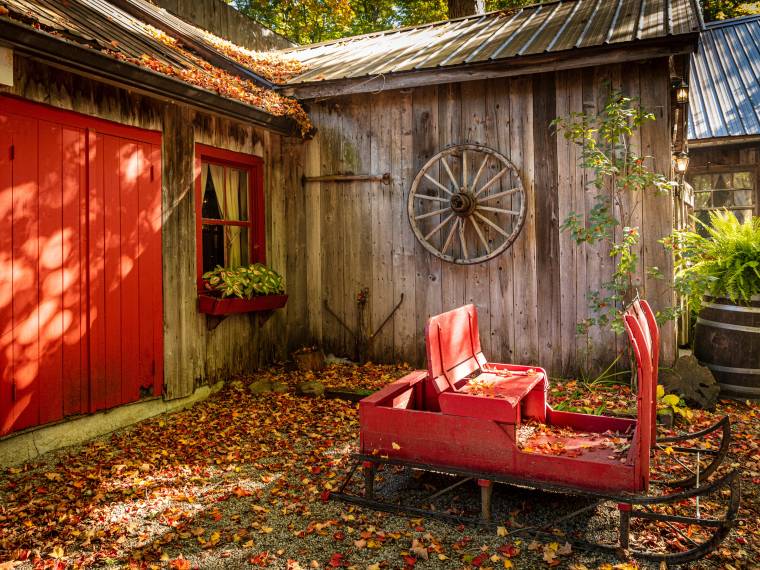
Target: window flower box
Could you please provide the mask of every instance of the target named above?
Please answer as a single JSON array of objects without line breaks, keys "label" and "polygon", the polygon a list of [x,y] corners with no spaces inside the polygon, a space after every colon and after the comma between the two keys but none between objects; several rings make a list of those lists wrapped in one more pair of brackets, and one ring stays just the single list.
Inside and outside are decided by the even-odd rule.
[{"label": "window flower box", "polygon": [[216,316],[221,316],[233,314],[257,312],[274,310],[284,307],[288,298],[287,294],[258,296],[248,299],[243,299],[235,297],[230,297],[222,298],[204,294],[199,294],[199,311],[204,314]]}]

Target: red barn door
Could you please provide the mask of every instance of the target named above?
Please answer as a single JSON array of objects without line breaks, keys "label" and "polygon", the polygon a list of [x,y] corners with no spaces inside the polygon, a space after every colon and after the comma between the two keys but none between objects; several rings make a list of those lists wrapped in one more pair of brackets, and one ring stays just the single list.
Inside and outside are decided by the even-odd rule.
[{"label": "red barn door", "polygon": [[154,132],[147,141],[130,137],[133,131],[73,114],[3,98],[0,116],[0,240],[0,435],[136,400],[145,395],[160,394],[162,383],[162,347],[160,152]]}]

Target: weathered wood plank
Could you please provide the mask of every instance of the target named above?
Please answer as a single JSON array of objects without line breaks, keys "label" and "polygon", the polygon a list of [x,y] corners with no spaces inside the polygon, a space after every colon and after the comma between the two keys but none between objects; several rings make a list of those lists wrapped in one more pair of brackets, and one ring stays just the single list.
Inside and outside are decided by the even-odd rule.
[{"label": "weathered wood plank", "polygon": [[[515,358],[514,317],[514,288],[515,284],[514,257],[514,248],[512,247],[489,263],[489,288],[491,347],[491,352],[488,356],[495,361],[513,362]],[[486,145],[496,149],[509,158],[511,157],[510,133],[511,125],[510,92],[510,82],[505,79],[496,79],[488,82],[486,89]],[[512,207],[512,197],[495,201],[498,207]],[[510,179],[499,183],[501,191],[513,186],[514,181]]]},{"label": "weathered wood plank", "polygon": [[536,227],[536,241],[537,319],[539,345],[538,350],[539,362],[557,371],[562,368],[562,339],[560,331],[560,283],[558,203],[558,161],[557,148],[551,123],[557,115],[556,78],[552,72],[533,77],[533,126]]},{"label": "weathered wood plank", "polygon": [[413,138],[413,106],[411,93],[396,93],[392,101],[391,114],[394,138],[391,144],[391,152],[392,180],[391,184],[393,235],[393,286],[395,303],[403,295],[405,299],[393,319],[394,347],[394,355],[396,360],[411,362],[419,362],[416,352],[419,343],[417,339],[420,332],[416,326],[416,288],[415,265],[416,241],[407,218],[407,198],[414,174]]},{"label": "weathered wood plank", "polygon": [[[437,88],[433,86],[416,89],[412,95],[413,122],[412,130],[413,176],[439,149],[439,109]],[[442,308],[441,283],[442,276],[441,261],[427,252],[420,244],[415,243],[415,304],[416,308],[415,325],[417,331],[423,331],[427,320],[431,316],[441,312]],[[420,363],[424,357],[424,335],[417,334],[417,350],[415,362]]]}]

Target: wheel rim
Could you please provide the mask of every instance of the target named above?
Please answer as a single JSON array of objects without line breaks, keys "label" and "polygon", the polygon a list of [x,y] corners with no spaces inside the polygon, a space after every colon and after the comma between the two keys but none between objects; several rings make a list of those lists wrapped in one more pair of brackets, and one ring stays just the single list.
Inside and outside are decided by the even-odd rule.
[{"label": "wheel rim", "polygon": [[525,194],[519,174],[510,160],[494,149],[478,144],[464,144],[449,147],[433,156],[418,172],[411,186],[408,198],[408,217],[415,236],[427,251],[445,261],[457,264],[475,264],[494,258],[510,247],[520,233],[525,220],[526,206]]}]

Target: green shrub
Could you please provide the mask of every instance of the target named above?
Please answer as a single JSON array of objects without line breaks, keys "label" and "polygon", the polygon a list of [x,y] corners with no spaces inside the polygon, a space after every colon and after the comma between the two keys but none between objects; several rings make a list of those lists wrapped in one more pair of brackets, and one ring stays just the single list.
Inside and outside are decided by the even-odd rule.
[{"label": "green shrub", "polygon": [[242,299],[249,299],[255,296],[284,294],[283,278],[273,270],[260,263],[256,263],[249,266],[244,266],[236,268],[226,268],[218,266],[213,270],[203,274],[206,289],[212,293],[218,294],[222,297],[236,296]]},{"label": "green shrub", "polygon": [[755,295],[760,295],[760,217],[754,217],[741,224],[734,214],[728,211],[715,211],[710,213],[710,225],[704,224],[699,220],[695,220],[703,226],[706,235],[684,230],[677,231],[663,242],[673,251],[675,258],[675,278],[677,290],[688,298],[691,309],[698,310],[704,294],[730,299],[734,302],[747,302]]}]

